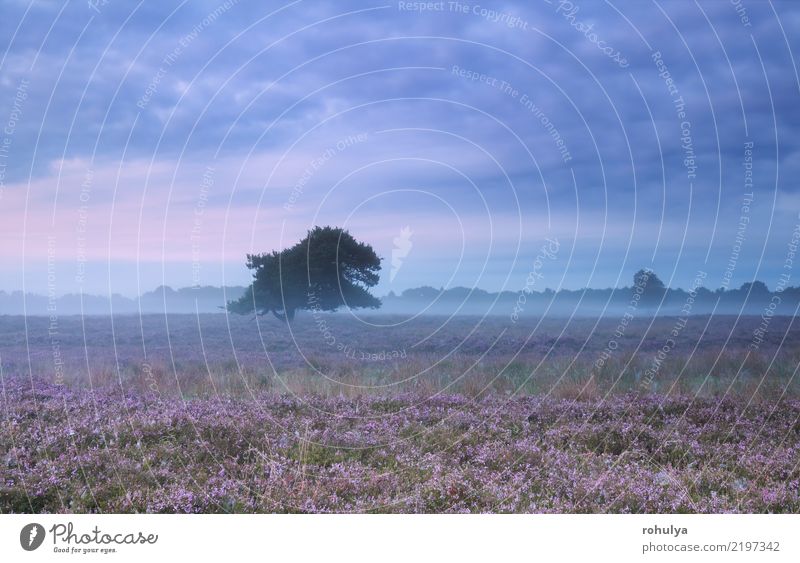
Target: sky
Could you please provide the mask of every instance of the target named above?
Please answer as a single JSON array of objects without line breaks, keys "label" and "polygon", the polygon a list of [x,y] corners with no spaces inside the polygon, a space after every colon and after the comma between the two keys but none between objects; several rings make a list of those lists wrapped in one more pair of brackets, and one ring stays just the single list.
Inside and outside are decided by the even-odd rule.
[{"label": "sky", "polygon": [[735,287],[757,278],[771,286],[800,285],[800,259],[792,255],[800,233],[800,78],[800,3],[744,0],[684,1],[355,2],[156,1],[4,1],[0,21],[0,291],[137,295],[161,285],[247,285],[246,255],[290,246],[315,225],[338,225],[372,246],[384,260],[378,295],[422,285],[506,290],[627,286],[639,268],[652,268],[671,287],[689,287],[702,271],[708,287]]}]

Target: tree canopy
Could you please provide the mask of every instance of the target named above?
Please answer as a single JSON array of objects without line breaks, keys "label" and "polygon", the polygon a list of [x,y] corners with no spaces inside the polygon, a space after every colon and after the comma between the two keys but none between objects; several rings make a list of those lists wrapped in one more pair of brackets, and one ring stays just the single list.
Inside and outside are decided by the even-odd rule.
[{"label": "tree canopy", "polygon": [[255,313],[260,315],[271,313],[279,319],[291,322],[298,309],[332,311],[341,306],[352,308],[379,308],[381,302],[368,291],[378,283],[381,260],[370,245],[357,241],[347,230],[328,226],[311,229],[305,238],[290,248],[263,254],[247,254],[247,267],[253,271],[254,281],[240,299],[228,303],[227,307],[230,312],[245,314]]},{"label": "tree canopy", "polygon": [[633,288],[635,292],[639,287],[642,294],[642,303],[649,305],[656,304],[663,299],[666,291],[665,283],[650,269],[641,269],[634,274],[633,280],[634,284]]}]

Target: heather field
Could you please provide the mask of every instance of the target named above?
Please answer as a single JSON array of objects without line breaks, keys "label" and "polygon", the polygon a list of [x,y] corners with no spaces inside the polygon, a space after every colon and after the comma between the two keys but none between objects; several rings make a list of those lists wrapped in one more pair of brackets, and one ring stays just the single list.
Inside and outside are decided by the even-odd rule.
[{"label": "heather field", "polygon": [[48,318],[0,317],[2,383],[0,441],[0,512],[768,512],[800,512],[800,395],[795,374],[800,354],[793,318],[774,317],[766,334],[756,333],[761,317],[692,317],[674,338],[677,318],[635,319],[620,336],[617,319],[533,319],[513,324],[504,319],[364,317],[337,315],[298,317],[290,330],[276,321],[219,315],[59,318],[55,332]]},{"label": "heather field", "polygon": [[0,316],[0,361],[5,375],[37,376],[71,388],[112,388],[166,396],[196,397],[220,394],[247,397],[255,391],[342,396],[455,393],[474,397],[483,394],[514,394],[576,398],[630,391],[719,397],[725,393],[770,400],[800,391],[800,380],[793,375],[800,361],[800,325],[791,317],[772,317],[763,334],[761,316],[692,316],[684,325],[675,317],[637,317],[622,326],[620,315],[603,318],[523,318],[513,323],[508,317],[426,316],[407,318],[398,316],[334,314],[298,316],[290,328],[269,316],[255,319],[237,314],[58,317],[54,324],[46,317]]}]

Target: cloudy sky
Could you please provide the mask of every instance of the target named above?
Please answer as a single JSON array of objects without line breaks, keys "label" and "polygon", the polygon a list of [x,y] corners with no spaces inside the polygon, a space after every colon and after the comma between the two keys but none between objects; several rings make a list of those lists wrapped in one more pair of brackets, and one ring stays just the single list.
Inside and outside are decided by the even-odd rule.
[{"label": "cloudy sky", "polygon": [[627,286],[635,270],[651,266],[669,285],[687,287],[701,269],[710,287],[735,286],[758,277],[774,288],[783,273],[800,286],[800,258],[791,261],[790,249],[800,218],[800,79],[800,4],[749,0],[603,2],[544,0],[473,3],[191,1],[130,2],[98,1],[5,1],[0,9],[0,226],[3,290],[137,294],[160,285],[247,284],[244,255],[289,246],[314,224],[338,225],[373,245],[385,262],[379,294],[422,285],[521,290],[531,270],[538,273],[534,289]]}]

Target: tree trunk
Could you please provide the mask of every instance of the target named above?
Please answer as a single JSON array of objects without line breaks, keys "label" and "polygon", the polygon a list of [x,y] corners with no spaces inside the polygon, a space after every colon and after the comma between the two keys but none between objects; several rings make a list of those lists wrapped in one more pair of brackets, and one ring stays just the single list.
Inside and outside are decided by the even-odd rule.
[{"label": "tree trunk", "polygon": [[273,315],[279,320],[283,322],[289,323],[293,321],[295,315],[295,311],[292,307],[292,309],[285,310],[281,313],[276,310],[272,310]]}]

